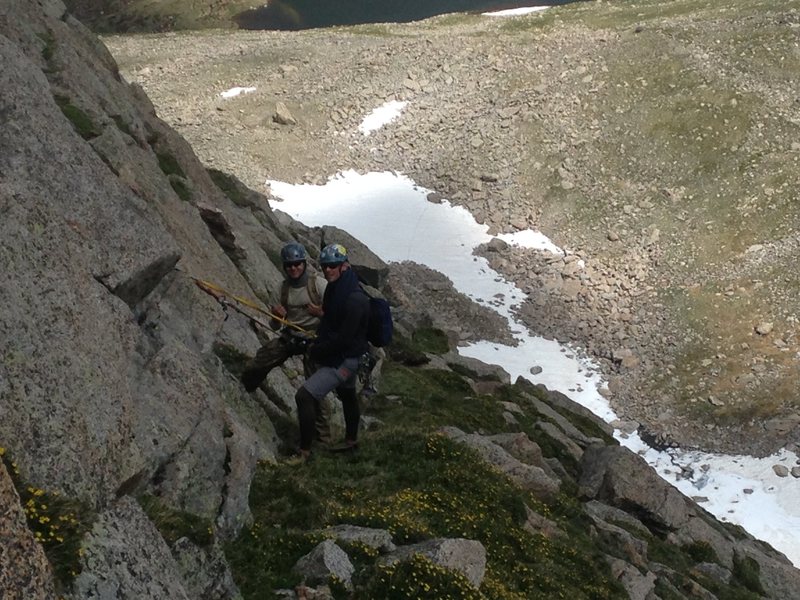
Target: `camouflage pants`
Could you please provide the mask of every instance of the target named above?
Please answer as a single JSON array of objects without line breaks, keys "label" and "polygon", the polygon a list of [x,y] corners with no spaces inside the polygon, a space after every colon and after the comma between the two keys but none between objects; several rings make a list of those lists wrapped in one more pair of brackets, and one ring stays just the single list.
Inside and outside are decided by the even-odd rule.
[{"label": "camouflage pants", "polygon": [[[265,343],[258,351],[255,356],[246,366],[242,374],[241,379],[247,391],[253,391],[258,388],[271,370],[281,365],[292,356],[299,355],[295,347],[283,337],[277,337]],[[329,420],[330,406],[328,400],[322,399],[317,407],[315,424],[316,436],[319,441],[327,443],[331,440]],[[304,375],[306,379],[314,372],[315,368],[307,355],[303,355],[303,365]]]}]

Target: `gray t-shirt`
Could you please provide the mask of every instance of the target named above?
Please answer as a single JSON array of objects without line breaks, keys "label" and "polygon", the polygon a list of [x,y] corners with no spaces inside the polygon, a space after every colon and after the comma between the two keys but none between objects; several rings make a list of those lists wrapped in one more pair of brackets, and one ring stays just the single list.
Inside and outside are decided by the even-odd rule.
[{"label": "gray t-shirt", "polygon": [[[307,286],[296,287],[288,286],[287,307],[287,320],[305,329],[313,331],[317,329],[320,319],[308,313],[306,307],[311,301],[308,291]],[[315,285],[315,288],[318,293],[320,305],[328,282],[322,277],[316,274],[309,274],[309,278],[308,285]]]}]

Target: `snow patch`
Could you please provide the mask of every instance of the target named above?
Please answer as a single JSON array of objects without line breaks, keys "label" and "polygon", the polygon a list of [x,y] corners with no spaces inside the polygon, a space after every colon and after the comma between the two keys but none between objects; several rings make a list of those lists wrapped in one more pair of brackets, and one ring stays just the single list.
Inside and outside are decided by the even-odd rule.
[{"label": "snow patch", "polygon": [[372,111],[362,122],[357,129],[365,136],[391,122],[399,116],[408,103],[404,101],[399,101],[393,100],[386,103]]},{"label": "snow patch", "polygon": [[226,99],[235,97],[241,94],[250,93],[256,90],[256,87],[235,87],[220,93],[220,97],[221,96]]}]

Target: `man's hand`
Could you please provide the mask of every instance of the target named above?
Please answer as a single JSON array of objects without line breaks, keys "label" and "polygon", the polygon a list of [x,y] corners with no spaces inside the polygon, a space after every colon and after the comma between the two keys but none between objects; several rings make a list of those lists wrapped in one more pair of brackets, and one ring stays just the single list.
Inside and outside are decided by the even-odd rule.
[{"label": "man's hand", "polygon": [[322,306],[316,304],[310,303],[306,305],[307,312],[311,315],[317,317],[323,317],[323,311]]},{"label": "man's hand", "polygon": [[272,314],[282,319],[285,319],[287,315],[287,310],[284,306],[280,305],[273,305],[270,310],[271,310]]}]

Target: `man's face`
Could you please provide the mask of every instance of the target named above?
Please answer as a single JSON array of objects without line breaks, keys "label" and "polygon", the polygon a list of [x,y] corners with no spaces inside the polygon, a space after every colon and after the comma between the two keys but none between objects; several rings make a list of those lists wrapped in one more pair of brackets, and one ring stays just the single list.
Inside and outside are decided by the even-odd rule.
[{"label": "man's face", "polygon": [[306,267],[305,261],[294,261],[284,263],[284,270],[287,275],[290,279],[297,279],[302,276],[305,271]]},{"label": "man's face", "polygon": [[321,265],[322,271],[324,276],[328,283],[332,283],[339,279],[343,271],[347,269],[347,263],[339,263],[337,264],[327,264]]}]

